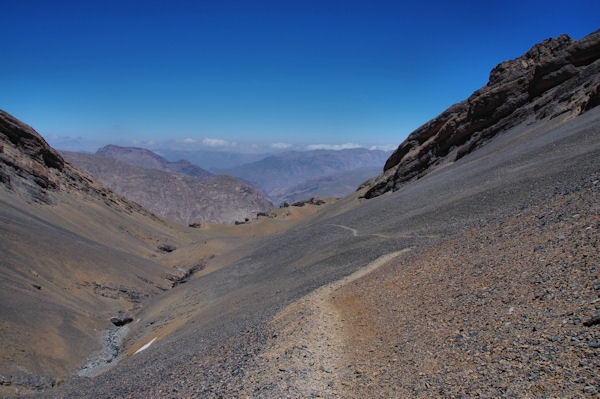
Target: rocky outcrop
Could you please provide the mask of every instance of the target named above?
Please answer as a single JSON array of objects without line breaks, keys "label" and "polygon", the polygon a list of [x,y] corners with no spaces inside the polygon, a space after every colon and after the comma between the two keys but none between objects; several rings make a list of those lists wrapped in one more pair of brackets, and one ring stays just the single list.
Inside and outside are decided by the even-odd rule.
[{"label": "rocky outcrop", "polygon": [[182,174],[198,178],[207,178],[213,176],[213,174],[186,160],[182,160],[171,162],[157,154],[146,149],[134,147],[122,147],[114,145],[108,145],[99,149],[95,154],[99,156],[112,158],[132,165],[161,170],[169,172]]},{"label": "rocky outcrop", "polygon": [[56,190],[59,186],[59,176],[64,169],[65,163],[62,157],[48,145],[42,137],[29,126],[24,124],[5,112],[0,110],[0,182],[10,189],[17,189],[27,192],[30,197],[41,202],[47,202],[47,190]]},{"label": "rocky outcrop", "polygon": [[29,201],[45,204],[53,204],[52,193],[69,192],[100,200],[113,208],[130,213],[135,212],[154,217],[151,213],[139,205],[120,196],[99,184],[66,161],[59,152],[54,149],[32,128],[4,111],[0,110],[0,186],[19,194]]},{"label": "rocky outcrop", "polygon": [[497,134],[529,119],[542,119],[560,116],[566,120],[575,117],[600,104],[600,29],[577,42],[566,35],[548,39],[534,46],[519,58],[503,62],[491,71],[488,83],[465,100],[452,106],[440,115],[414,131],[396,150],[387,161],[382,175],[364,184],[361,188],[368,187],[364,197],[371,198],[400,188],[405,182],[420,178],[435,168],[457,160],[484,144]]}]

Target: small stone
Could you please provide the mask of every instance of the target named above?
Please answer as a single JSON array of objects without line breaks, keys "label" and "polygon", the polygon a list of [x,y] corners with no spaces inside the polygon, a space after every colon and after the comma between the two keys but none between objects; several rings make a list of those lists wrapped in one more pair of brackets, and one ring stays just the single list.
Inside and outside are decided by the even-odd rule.
[{"label": "small stone", "polygon": [[600,343],[597,339],[593,339],[588,342],[588,346],[595,349],[600,348]]},{"label": "small stone", "polygon": [[584,392],[588,394],[592,394],[596,392],[596,388],[590,385],[586,385],[583,389]]},{"label": "small stone", "polygon": [[109,320],[116,326],[119,327],[129,323],[133,321],[133,318],[128,316],[124,317],[113,317]]},{"label": "small stone", "polygon": [[600,324],[600,312],[597,312],[593,314],[591,318],[583,322],[583,325],[588,327],[591,326],[598,324]]},{"label": "small stone", "polygon": [[172,252],[177,248],[169,244],[162,244],[157,247],[160,251],[168,253]]}]

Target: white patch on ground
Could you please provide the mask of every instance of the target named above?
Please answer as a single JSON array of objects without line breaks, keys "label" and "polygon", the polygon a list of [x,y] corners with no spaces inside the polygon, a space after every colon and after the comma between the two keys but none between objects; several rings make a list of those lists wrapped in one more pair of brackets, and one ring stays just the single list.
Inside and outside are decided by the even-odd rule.
[{"label": "white patch on ground", "polygon": [[140,352],[141,352],[151,346],[151,345],[156,339],[156,337],[153,338],[153,339],[144,345],[136,351],[133,353],[136,354]]}]

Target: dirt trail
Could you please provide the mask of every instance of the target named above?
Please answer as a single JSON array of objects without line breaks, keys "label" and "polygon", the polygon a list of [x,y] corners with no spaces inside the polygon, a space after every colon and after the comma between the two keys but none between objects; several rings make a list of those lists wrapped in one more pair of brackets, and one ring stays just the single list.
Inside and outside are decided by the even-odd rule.
[{"label": "dirt trail", "polygon": [[437,238],[439,235],[431,234],[417,234],[414,232],[399,233],[395,234],[374,233],[364,234],[360,234],[358,230],[344,225],[334,224],[330,225],[341,228],[346,230],[351,231],[354,237],[363,236],[373,236],[382,238],[391,239],[405,237],[410,237],[433,238]]},{"label": "dirt trail", "polygon": [[344,331],[347,327],[344,320],[334,304],[335,293],[338,289],[359,279],[411,249],[406,248],[377,258],[365,267],[346,277],[318,289],[286,308],[275,317],[271,323],[276,332],[273,336],[272,344],[263,352],[257,356],[256,365],[257,378],[263,381],[268,380],[268,384],[277,391],[282,391],[303,397],[318,395],[327,397],[344,396],[344,376],[357,372],[346,361],[347,350]]}]

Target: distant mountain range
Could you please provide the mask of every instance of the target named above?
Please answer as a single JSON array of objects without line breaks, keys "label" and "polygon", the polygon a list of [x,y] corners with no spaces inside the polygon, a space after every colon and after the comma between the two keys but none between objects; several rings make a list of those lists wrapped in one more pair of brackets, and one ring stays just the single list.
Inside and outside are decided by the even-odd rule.
[{"label": "distant mountain range", "polygon": [[[212,172],[231,175],[259,191],[275,204],[306,199],[317,196],[328,197],[342,197],[352,192],[362,183],[380,173],[390,152],[361,148],[341,150],[290,151],[268,156],[255,160],[256,154],[245,154],[218,152],[220,161],[228,160],[239,165],[226,169],[214,169],[210,172],[187,160],[170,161],[158,154],[143,148],[108,145],[96,151],[96,156],[112,158],[132,165],[201,178],[213,176]],[[205,152],[194,153],[190,151],[177,154],[188,156],[196,162],[201,162],[205,167],[208,158],[216,153],[209,155]],[[122,193],[113,181],[108,182],[108,170],[100,176],[99,171],[95,170],[96,176],[101,181],[105,180],[116,191]],[[88,157],[86,166],[80,165],[84,169],[89,168],[93,159]],[[149,207],[160,215],[167,215],[162,211]],[[253,160],[243,164],[237,164],[245,160]],[[104,167],[110,167],[105,162]]]},{"label": "distant mountain range", "polygon": [[241,165],[257,161],[264,158],[269,154],[262,153],[244,153],[228,151],[185,150],[169,149],[161,149],[155,151],[166,159],[173,160],[185,159],[210,171],[218,174],[220,170],[231,168]]},{"label": "distant mountain range", "polygon": [[[336,150],[291,151],[269,156],[261,160],[236,167],[219,171],[242,179],[253,184],[260,189],[276,204],[289,197],[299,198],[294,193],[304,191],[310,196],[320,195],[325,196],[332,196],[345,195],[351,192],[367,178],[377,175],[381,170],[389,154],[379,150],[370,150],[363,148]],[[323,178],[318,185],[319,189],[313,192],[305,187],[293,188],[303,184],[312,184],[306,181]],[[343,184],[335,180],[336,176],[347,183],[352,181],[353,190],[340,190]],[[370,176],[365,175],[365,170],[368,167],[380,168]],[[328,181],[332,189],[327,191]],[[343,174],[339,172],[348,172]]]},{"label": "distant mountain range", "polygon": [[[258,213],[270,210],[273,206],[264,196],[248,185],[231,176],[221,175],[204,178],[191,177],[202,173],[202,169],[185,161],[168,162],[158,155],[144,149],[107,146],[98,152],[104,156],[71,152],[61,152],[65,159],[86,172],[116,192],[138,203],[153,212],[169,219],[186,225],[201,222],[228,224],[254,217]],[[179,171],[178,173],[152,168],[152,166]],[[127,163],[113,157],[127,160]],[[188,177],[184,172],[193,173]]]}]

